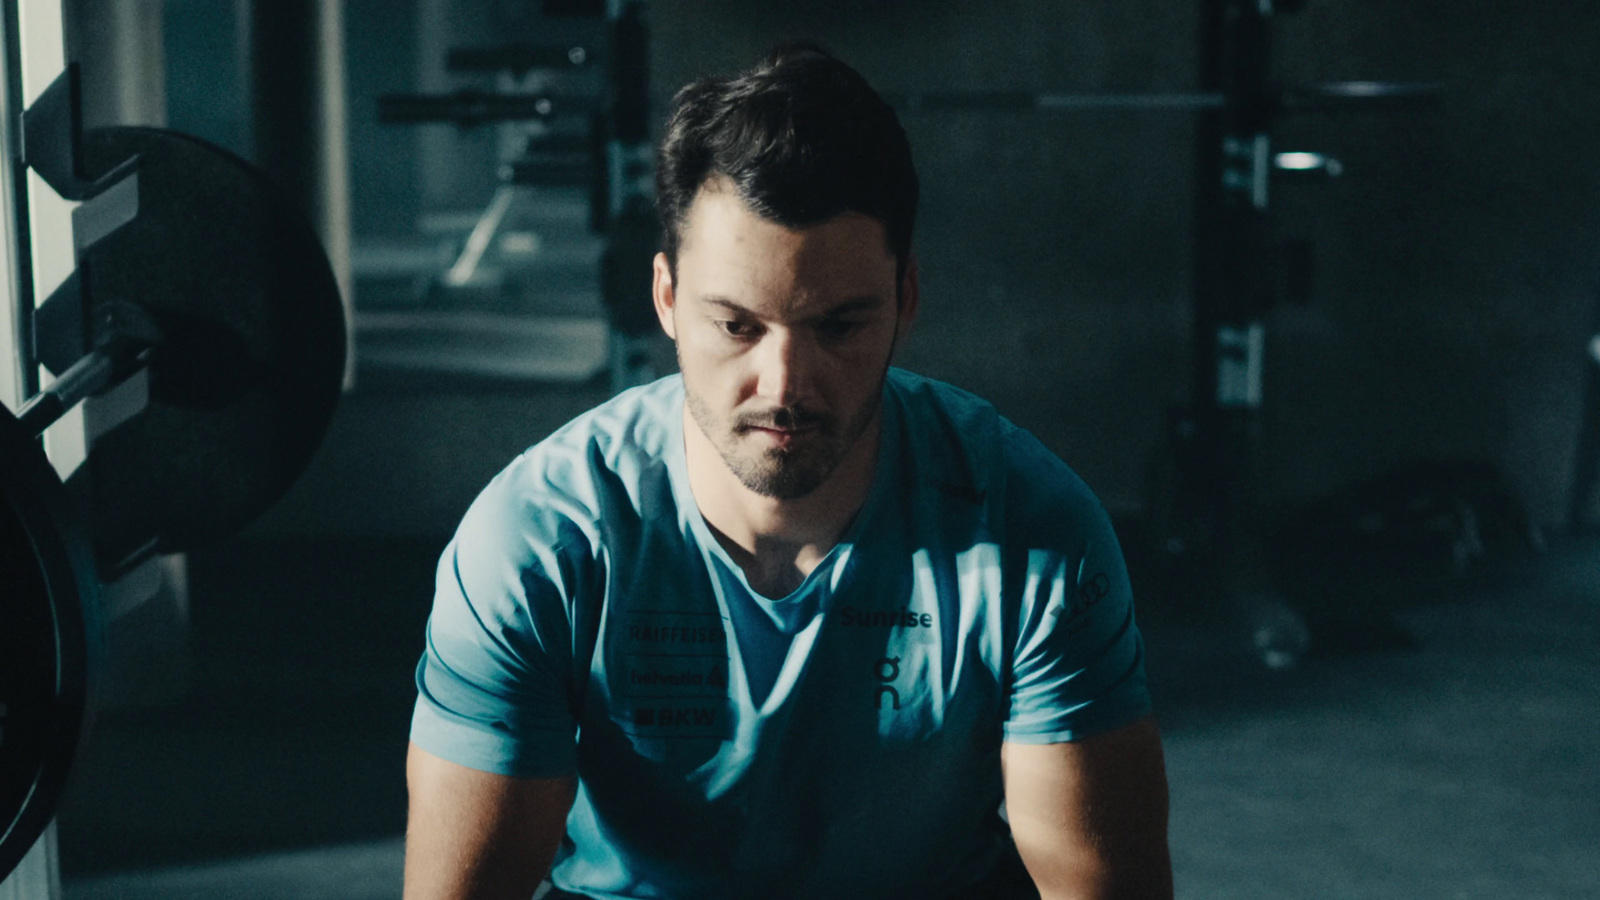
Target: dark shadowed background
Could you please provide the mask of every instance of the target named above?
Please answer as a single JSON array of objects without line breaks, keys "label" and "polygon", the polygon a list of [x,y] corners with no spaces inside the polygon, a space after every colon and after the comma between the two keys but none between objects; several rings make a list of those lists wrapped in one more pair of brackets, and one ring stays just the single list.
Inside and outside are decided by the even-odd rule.
[{"label": "dark shadowed background", "polygon": [[[1276,149],[1321,151],[1342,160],[1345,175],[1329,183],[1274,186],[1273,231],[1316,245],[1313,296],[1269,313],[1258,495],[1271,508],[1293,505],[1416,460],[1469,459],[1491,467],[1550,547],[1485,559],[1465,576],[1429,566],[1358,589],[1381,637],[1329,643],[1288,672],[1270,672],[1139,570],[1141,548],[1130,546],[1172,771],[1174,852],[1180,897],[1600,897],[1599,731],[1600,543],[1565,535],[1600,284],[1600,5],[1574,0],[1528,3],[1314,0],[1278,22],[1274,73],[1285,84],[1351,80],[1432,81],[1443,90],[1434,110],[1290,117],[1278,131]],[[603,373],[569,380],[525,374],[513,358],[494,376],[407,369],[382,322],[416,312],[597,318],[593,241],[570,222],[571,196],[529,201],[520,228],[549,252],[488,293],[440,299],[424,290],[494,193],[503,129],[380,125],[378,94],[496,86],[493,77],[446,74],[443,53],[456,45],[582,38],[578,25],[546,22],[509,0],[347,0],[345,34],[358,369],[321,452],[289,496],[242,536],[190,557],[189,633],[174,647],[122,646],[124,670],[153,684],[107,715],[86,751],[60,825],[69,896],[396,896],[405,730],[435,558],[474,494],[518,452],[611,393]],[[922,313],[899,364],[984,395],[1076,468],[1121,523],[1148,513],[1171,407],[1188,393],[1194,117],[1181,111],[904,112],[924,191],[916,240],[924,286]],[[650,5],[653,95],[661,105],[689,78],[749,65],[780,39],[804,35],[822,41],[886,93],[999,90],[1063,93],[1179,93],[1196,89],[1198,4],[1181,0],[958,3],[664,0]],[[249,156],[252,122],[239,65],[239,5],[218,0],[165,0],[167,123]],[[461,347],[467,357],[536,353],[503,333],[499,343]]]}]

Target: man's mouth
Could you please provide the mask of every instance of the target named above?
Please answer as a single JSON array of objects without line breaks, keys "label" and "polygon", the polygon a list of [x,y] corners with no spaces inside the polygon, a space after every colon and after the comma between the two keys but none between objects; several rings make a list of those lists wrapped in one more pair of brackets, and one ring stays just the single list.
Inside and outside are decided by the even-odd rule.
[{"label": "man's mouth", "polygon": [[818,430],[817,424],[809,424],[802,426],[793,426],[785,428],[769,425],[746,425],[743,430],[747,433],[756,435],[780,447],[786,446]]},{"label": "man's mouth", "polygon": [[764,421],[747,419],[737,424],[737,430],[745,432],[758,432],[779,435],[796,436],[820,430],[824,423],[822,417],[811,414],[801,416],[780,414]]}]

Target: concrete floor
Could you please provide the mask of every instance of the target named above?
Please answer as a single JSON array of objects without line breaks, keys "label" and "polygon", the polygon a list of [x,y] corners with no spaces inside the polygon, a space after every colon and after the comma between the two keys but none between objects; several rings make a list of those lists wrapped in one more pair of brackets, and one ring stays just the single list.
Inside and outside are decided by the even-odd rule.
[{"label": "concrete floor", "polygon": [[[1146,612],[1151,670],[1166,737],[1173,806],[1171,836],[1179,898],[1593,898],[1600,892],[1600,540],[1563,543],[1533,561],[1504,565],[1485,578],[1411,584],[1393,620],[1418,640],[1414,650],[1313,655],[1289,672],[1267,673],[1234,649],[1229,635],[1182,627],[1154,603]],[[61,815],[61,847],[68,900],[306,897],[398,898],[404,807],[402,760],[414,665],[438,540],[307,541],[255,538],[193,556],[193,692],[171,709],[114,713],[101,721],[83,755]]]},{"label": "concrete floor", "polygon": [[1166,739],[1173,801],[1172,846],[1180,896],[1199,898],[1363,897],[1380,898],[1600,898],[1600,581],[1600,544],[1561,546],[1542,559],[1499,573],[1499,585],[1478,587],[1453,602],[1437,602],[1397,612],[1396,619],[1419,640],[1410,652],[1312,660],[1292,677],[1262,686],[1246,711],[1200,706],[1177,710]]}]

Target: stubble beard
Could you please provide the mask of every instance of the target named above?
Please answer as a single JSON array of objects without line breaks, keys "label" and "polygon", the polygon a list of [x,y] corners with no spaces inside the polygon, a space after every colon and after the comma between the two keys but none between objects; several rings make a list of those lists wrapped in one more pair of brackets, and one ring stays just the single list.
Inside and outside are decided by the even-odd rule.
[{"label": "stubble beard", "polygon": [[[728,468],[746,488],[763,497],[780,500],[794,500],[810,495],[832,475],[847,454],[860,440],[881,408],[883,384],[888,371],[886,365],[867,401],[842,425],[836,418],[813,413],[803,408],[780,408],[767,413],[738,416],[723,421],[685,379],[685,402],[696,424],[712,443]],[[790,447],[751,451],[740,443],[752,427],[810,428]]]}]

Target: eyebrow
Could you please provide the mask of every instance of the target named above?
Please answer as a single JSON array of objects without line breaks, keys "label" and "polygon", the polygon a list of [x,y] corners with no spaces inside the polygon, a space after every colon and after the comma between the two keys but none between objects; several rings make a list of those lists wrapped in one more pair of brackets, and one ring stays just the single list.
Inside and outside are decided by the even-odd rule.
[{"label": "eyebrow", "polygon": [[[872,295],[862,295],[851,297],[812,318],[827,318],[850,314],[877,307],[883,303],[883,298]],[[718,295],[704,295],[699,298],[702,303],[721,308],[733,314],[756,317],[753,311],[729,298]]]}]

